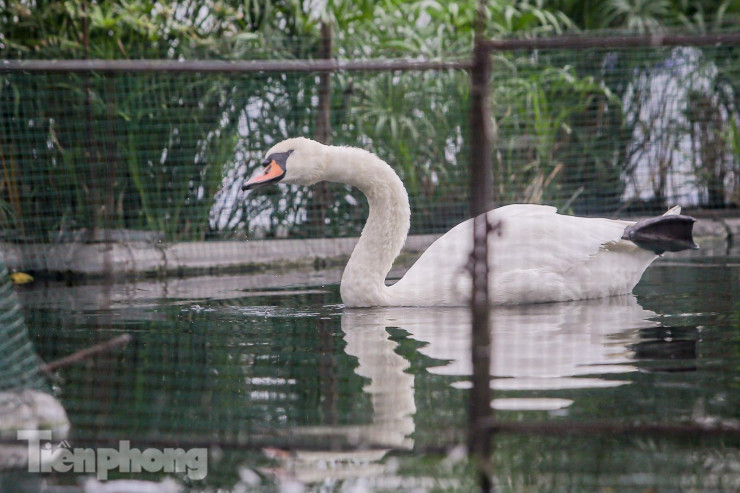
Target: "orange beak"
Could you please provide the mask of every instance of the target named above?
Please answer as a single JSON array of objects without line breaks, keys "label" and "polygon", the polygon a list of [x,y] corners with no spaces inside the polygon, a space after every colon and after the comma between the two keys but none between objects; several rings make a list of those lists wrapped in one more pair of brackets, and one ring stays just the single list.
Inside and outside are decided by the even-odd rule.
[{"label": "orange beak", "polygon": [[264,173],[255,177],[254,177],[242,186],[242,190],[249,190],[261,187],[268,184],[277,182],[283,178],[285,174],[285,170],[273,159],[265,168]]}]

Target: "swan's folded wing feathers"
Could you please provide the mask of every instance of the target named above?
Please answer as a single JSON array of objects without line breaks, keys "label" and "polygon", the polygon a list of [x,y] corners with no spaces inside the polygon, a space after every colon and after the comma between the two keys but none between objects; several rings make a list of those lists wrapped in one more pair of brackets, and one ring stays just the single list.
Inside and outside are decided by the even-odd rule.
[{"label": "swan's folded wing feathers", "polygon": [[[502,228],[489,236],[489,261],[493,284],[505,299],[520,297],[528,290],[551,292],[561,290],[560,277],[575,266],[583,265],[608,245],[619,242],[624,229],[629,223],[604,219],[581,218],[557,214],[555,207],[519,204],[500,208],[488,213],[489,222],[493,225],[500,222]],[[472,220],[468,220],[456,226],[432,244],[393,288],[395,295],[423,296],[432,303],[453,299],[464,304],[470,293],[470,276],[467,268],[472,248]],[[543,295],[532,291],[532,301],[543,299]]]},{"label": "swan's folded wing feathers", "polygon": [[501,235],[493,235],[489,252],[490,265],[499,272],[536,268],[543,268],[551,272],[562,272],[567,270],[573,265],[587,261],[608,245],[619,241],[627,223],[605,219],[575,217],[556,214],[553,207],[535,207],[526,214],[492,214],[494,220],[501,220]]},{"label": "swan's folded wing feathers", "polygon": [[544,216],[557,214],[557,208],[553,206],[530,204],[511,204],[489,211],[487,214],[490,219],[502,218],[503,217],[509,218],[525,216]]}]

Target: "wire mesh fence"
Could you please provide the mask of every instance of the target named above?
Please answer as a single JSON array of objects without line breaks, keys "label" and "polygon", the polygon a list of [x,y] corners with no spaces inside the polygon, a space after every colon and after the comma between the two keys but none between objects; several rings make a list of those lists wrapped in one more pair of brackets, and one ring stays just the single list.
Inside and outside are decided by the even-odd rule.
[{"label": "wire mesh fence", "polygon": [[[311,190],[284,185],[245,194],[241,185],[261,167],[266,149],[284,137],[325,135],[332,143],[369,149],[393,166],[410,193],[413,235],[442,233],[469,216],[472,106],[468,63],[421,67],[414,61],[366,68],[328,64],[281,67],[189,65],[187,70],[159,70],[153,62],[96,69],[92,62],[68,71],[50,64],[0,66],[0,195],[2,239],[30,257],[38,245],[154,243],[161,250],[186,242],[202,257],[223,240],[300,239],[358,236],[367,217],[367,204],[359,190],[338,183]],[[55,360],[128,332],[134,336],[129,345],[62,369],[53,381],[69,415],[75,444],[110,445],[123,438],[136,438],[141,446],[218,447],[208,486],[249,484],[250,470],[309,483],[330,462],[338,478],[375,473],[395,478],[399,463],[416,482],[432,477],[438,487],[467,491],[477,483],[459,470],[477,467],[455,459],[455,446],[465,443],[471,377],[468,309],[346,310],[339,305],[336,272],[271,284],[270,276],[201,278],[191,282],[173,276],[161,284],[138,277],[135,285],[48,286],[43,292],[20,292],[28,309],[29,333],[44,361]],[[479,433],[502,433],[486,474],[511,481],[497,486],[513,491],[653,487],[681,467],[666,487],[737,488],[737,428],[732,416],[738,399],[713,383],[714,369],[694,376],[697,352],[723,356],[739,281],[712,270],[712,282],[731,295],[713,314],[692,311],[692,302],[676,294],[667,322],[632,298],[491,312],[494,349],[484,377],[494,376],[494,407],[522,427],[488,420]],[[618,217],[660,212],[674,204],[693,208],[734,209],[740,201],[736,43],[657,46],[644,43],[571,49],[566,46],[504,49],[491,43],[490,111],[493,125],[492,194],[497,205],[515,202],[553,204],[566,213]],[[330,74],[328,131],[321,128],[321,75]],[[591,425],[609,438],[573,435],[561,441],[529,435],[592,431]],[[690,430],[671,443],[672,409]],[[536,427],[566,417],[587,423],[580,429],[568,420],[560,428]],[[707,427],[697,403],[720,416]],[[431,467],[412,453],[441,453]],[[636,455],[645,459],[627,475],[621,471]],[[377,464],[390,449],[400,462]],[[530,475],[527,463],[548,464]],[[661,400],[645,395],[659,387]],[[586,404],[563,412],[579,398]],[[634,421],[666,425],[636,427]],[[635,441],[621,434],[645,433]],[[656,312],[659,303],[645,296]]]},{"label": "wire mesh fence", "polygon": [[10,279],[4,261],[0,257],[0,279],[2,279],[2,301],[0,305],[0,317],[2,321],[3,334],[2,376],[0,380],[0,391],[23,389],[30,389],[50,391],[47,383],[39,371],[40,360],[29,337],[21,306]]},{"label": "wire mesh fence", "polygon": [[[362,200],[350,187],[335,187],[320,205],[310,193],[287,190],[246,200],[240,184],[258,168],[266,145],[291,135],[313,135],[317,74],[281,73],[236,75],[176,74],[95,75],[14,73],[4,78],[4,160],[6,172],[5,228],[8,239],[58,241],[86,228],[125,228],[157,232],[170,241],[241,236],[268,236],[320,237],[358,234],[362,224],[362,208],[353,207]],[[336,75],[332,126],[344,144],[365,145],[390,140],[396,147],[376,152],[392,161],[410,188],[418,214],[415,229],[419,232],[439,231],[464,215],[464,150],[460,144],[432,145],[429,139],[444,125],[450,138],[459,141],[465,114],[453,92],[463,90],[466,78],[462,72],[423,73]],[[407,145],[411,141],[428,143],[421,148]],[[324,213],[320,221],[315,216],[317,208]],[[442,177],[447,186],[435,186]],[[418,104],[426,98],[427,108]],[[435,214],[435,208],[449,213]]]},{"label": "wire mesh fence", "polygon": [[[576,52],[541,47],[531,58],[505,57],[496,73],[504,78],[494,90],[493,100],[500,102],[499,114],[501,163],[506,163],[500,175],[519,178],[511,169],[532,169],[518,187],[518,195],[507,195],[518,200],[541,200],[546,197],[580,213],[641,213],[660,210],[672,202],[691,207],[721,208],[737,204],[737,170],[733,149],[734,129],[732,104],[726,96],[734,92],[735,69],[731,67],[735,44],[707,47],[690,46],[640,47],[618,38],[610,40],[616,47],[583,49],[590,40],[571,40],[582,47]],[[500,187],[510,190],[509,181],[499,180]],[[596,45],[601,38],[588,38]],[[710,148],[718,152],[709,156]]]},{"label": "wire mesh fence", "polygon": [[[195,73],[159,73],[152,67],[152,72],[126,73],[4,71],[2,101],[3,233],[11,241],[62,241],[87,228],[124,228],[156,232],[169,241],[228,238],[247,234],[251,237],[317,237],[357,235],[363,223],[362,198],[349,187],[333,187],[328,194],[284,189],[277,194],[246,197],[238,188],[255,171],[266,147],[290,135],[317,135],[318,74],[299,72]],[[651,213],[671,205],[718,208],[736,206],[738,190],[734,44],[708,47],[616,47],[574,51],[565,49],[499,53],[494,60],[491,101],[497,132],[495,176],[496,198],[499,204],[516,202],[547,203],[577,214],[623,215]],[[464,70],[344,72],[332,74],[330,141],[369,148],[396,168],[409,191],[414,215],[412,233],[442,232],[466,217],[468,144],[467,129],[468,81]]]}]

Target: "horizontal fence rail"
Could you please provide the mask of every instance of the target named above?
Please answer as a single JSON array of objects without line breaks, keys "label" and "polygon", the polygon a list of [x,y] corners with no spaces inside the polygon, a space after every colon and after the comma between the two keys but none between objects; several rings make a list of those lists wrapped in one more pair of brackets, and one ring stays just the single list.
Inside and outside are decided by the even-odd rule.
[{"label": "horizontal fence rail", "polygon": [[519,434],[545,436],[556,436],[574,434],[638,435],[649,435],[682,438],[704,436],[740,438],[740,423],[687,422],[663,423],[624,423],[605,421],[555,421],[523,422],[503,421],[493,419],[480,423],[480,428],[491,434]]},{"label": "horizontal fence rail", "polygon": [[[652,436],[678,440],[702,437],[740,439],[740,425],[728,423],[700,423],[696,422],[660,423],[622,423],[606,421],[586,421],[582,422],[566,421],[534,421],[530,422],[498,421],[494,419],[479,422],[478,430],[482,433],[542,436],[593,435],[627,436]],[[198,436],[146,436],[137,441],[150,447],[217,447],[225,449],[250,450],[272,447],[293,451],[354,451],[378,448],[388,448],[394,446],[382,441],[366,441],[358,442],[340,431],[315,436],[310,433],[303,433],[300,429],[291,431],[276,429],[271,431],[251,432],[244,438],[223,437],[213,438]],[[120,442],[121,436],[100,433],[93,437],[87,436],[75,437],[73,446],[112,446]],[[457,446],[459,437],[449,436],[446,444],[424,444],[413,448],[418,453],[449,453],[450,448]],[[11,445],[19,443],[15,437],[0,437],[0,445]]]},{"label": "horizontal fence rail", "polygon": [[639,36],[565,36],[546,38],[520,39],[506,39],[500,40],[490,39],[483,42],[488,49],[495,51],[506,51],[528,49],[583,49],[606,48],[655,47],[735,45],[740,44],[740,33],[683,35],[675,34],[658,34]]},{"label": "horizontal fence rail", "polygon": [[[165,59],[143,60],[103,60],[99,59],[79,60],[26,60],[6,59],[0,61],[0,71],[47,72],[168,72],[208,72],[213,73],[270,72],[401,71],[457,70],[470,70],[473,65],[472,59],[440,60],[407,59],[353,60],[320,59],[310,60],[171,60]],[[489,39],[480,41],[482,47],[492,51],[504,51],[542,49],[577,49],[651,47],[740,45],[740,32],[719,34],[655,34],[640,36],[566,36],[526,39]]]},{"label": "horizontal fence rail", "polygon": [[122,73],[163,72],[177,72],[188,73],[197,72],[220,73],[282,72],[389,71],[420,71],[462,69],[466,70],[471,67],[471,62],[467,60],[439,61],[429,60],[397,59],[350,61],[328,59],[306,60],[260,60],[238,61],[194,60],[181,61],[173,60],[99,60],[0,60],[0,71],[43,72],[99,72]]}]

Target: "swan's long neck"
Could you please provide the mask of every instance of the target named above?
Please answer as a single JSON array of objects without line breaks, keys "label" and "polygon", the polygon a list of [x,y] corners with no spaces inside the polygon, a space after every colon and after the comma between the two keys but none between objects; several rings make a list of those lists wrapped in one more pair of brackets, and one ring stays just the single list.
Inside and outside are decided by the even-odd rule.
[{"label": "swan's long neck", "polygon": [[369,306],[386,304],[390,295],[385,284],[385,278],[404,244],[410,225],[410,210],[407,193],[399,177],[388,164],[376,156],[363,150],[354,148],[330,147],[327,153],[326,179],[355,186],[366,195],[369,205],[369,216],[360,237],[343,274],[340,289],[343,302],[348,306]]}]

